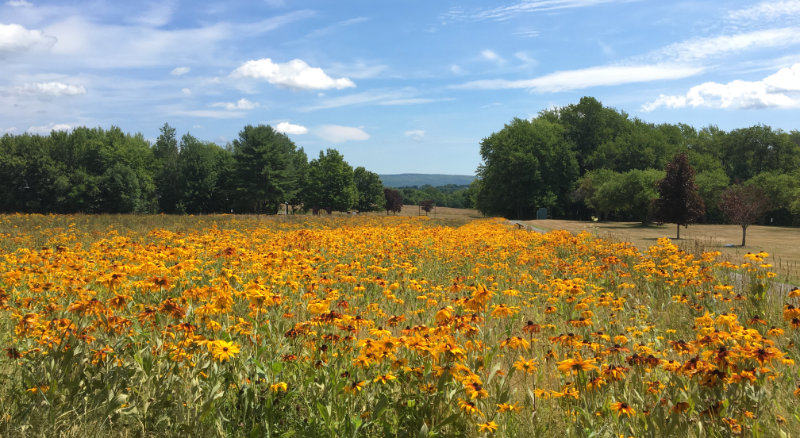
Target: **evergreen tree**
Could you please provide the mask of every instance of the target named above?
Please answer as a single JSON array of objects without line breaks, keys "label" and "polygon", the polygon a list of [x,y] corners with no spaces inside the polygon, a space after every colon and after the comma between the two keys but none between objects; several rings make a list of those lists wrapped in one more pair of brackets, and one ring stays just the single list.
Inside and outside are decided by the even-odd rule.
[{"label": "evergreen tree", "polygon": [[179,152],[178,141],[176,135],[176,130],[166,122],[160,129],[160,134],[152,148],[153,155],[155,159],[155,174],[154,176],[159,210],[166,213],[177,213],[179,209],[178,205],[181,197],[180,186]]},{"label": "evergreen tree", "polygon": [[239,134],[239,138],[233,141],[238,201],[240,208],[254,212],[266,212],[274,214],[281,203],[289,201],[298,189],[294,174],[296,146],[285,134],[279,133],[269,126],[261,125],[254,127],[248,124]]}]

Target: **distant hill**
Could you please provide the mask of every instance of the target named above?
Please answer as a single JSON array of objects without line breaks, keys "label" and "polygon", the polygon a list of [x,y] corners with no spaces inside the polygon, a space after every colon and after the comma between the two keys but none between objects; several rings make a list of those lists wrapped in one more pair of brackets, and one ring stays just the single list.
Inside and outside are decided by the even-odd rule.
[{"label": "distant hill", "polygon": [[469,185],[476,177],[472,175],[456,175],[434,174],[421,174],[408,173],[404,174],[379,175],[384,185],[388,187],[407,187],[428,185],[435,186],[441,186],[450,184],[461,185]]}]

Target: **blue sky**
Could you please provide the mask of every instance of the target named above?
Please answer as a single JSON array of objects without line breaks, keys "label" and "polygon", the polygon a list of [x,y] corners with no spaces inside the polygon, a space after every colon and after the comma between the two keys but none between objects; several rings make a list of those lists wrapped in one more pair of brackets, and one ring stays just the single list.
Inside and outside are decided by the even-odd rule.
[{"label": "blue sky", "polygon": [[544,109],[571,104],[588,95],[648,122],[688,123],[699,128],[712,124],[727,130],[764,123],[787,131],[800,128],[800,0],[752,1],[579,0],[475,1],[298,1],[282,0],[149,2],[0,0],[0,109],[0,134],[42,133],[79,126],[119,127],[154,140],[165,121],[182,133],[223,144],[234,139],[245,124],[268,124],[286,133],[313,158],[328,146],[338,149],[351,164],[382,173],[406,172],[472,174],[479,165],[479,142],[515,117],[531,118]]}]

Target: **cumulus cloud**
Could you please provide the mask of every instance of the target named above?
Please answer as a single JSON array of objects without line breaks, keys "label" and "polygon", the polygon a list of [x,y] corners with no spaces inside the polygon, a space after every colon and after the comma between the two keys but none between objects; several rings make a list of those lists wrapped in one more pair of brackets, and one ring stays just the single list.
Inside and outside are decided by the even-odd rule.
[{"label": "cumulus cloud", "polygon": [[425,135],[425,131],[423,130],[409,130],[404,132],[404,136],[411,138],[414,142],[419,142],[423,139]]},{"label": "cumulus cloud", "polygon": [[532,79],[512,81],[501,79],[472,81],[455,87],[459,89],[484,89],[488,90],[503,89],[528,89],[538,92],[556,92],[581,89],[599,86],[606,86],[645,82],[660,80],[684,78],[698,74],[704,69],[698,67],[660,64],[662,65],[603,66],[556,72]]},{"label": "cumulus cloud", "polygon": [[52,131],[69,131],[75,128],[71,125],[62,123],[60,124],[50,123],[50,124],[38,126],[32,126],[27,129],[27,132],[33,134],[48,134]]},{"label": "cumulus cloud", "polygon": [[170,74],[174,76],[181,76],[188,73],[191,69],[188,67],[183,66],[181,67],[176,67],[176,68],[172,70]]},{"label": "cumulus cloud", "polygon": [[40,82],[38,83],[28,83],[16,88],[16,91],[21,94],[48,96],[54,97],[82,95],[87,93],[86,88],[82,85],[73,85],[60,82]]},{"label": "cumulus cloud", "polygon": [[213,107],[219,107],[223,108],[227,110],[249,110],[254,109],[260,106],[260,104],[255,102],[250,101],[246,98],[242,98],[235,102],[218,102],[211,105]]},{"label": "cumulus cloud", "polygon": [[301,90],[339,89],[355,87],[354,83],[348,78],[333,78],[328,75],[320,68],[309,66],[304,60],[294,59],[286,63],[274,63],[269,57],[257,60],[249,60],[231,73],[233,78],[248,78],[263,79],[272,84],[282,87]]},{"label": "cumulus cloud", "polygon": [[187,88],[182,88],[181,91],[184,95],[191,95],[192,93],[191,89]]},{"label": "cumulus cloud", "polygon": [[288,122],[281,122],[276,125],[275,131],[287,134],[294,134],[298,135],[305,134],[309,131],[307,128],[301,125],[292,124]]},{"label": "cumulus cloud", "polygon": [[338,143],[354,140],[366,140],[370,138],[369,134],[368,134],[360,128],[336,125],[323,125],[316,129],[316,135],[323,139],[331,142]]},{"label": "cumulus cloud", "polygon": [[57,39],[53,36],[45,35],[41,30],[30,30],[18,24],[0,24],[0,54],[12,52],[21,52],[39,48],[48,49],[56,43]]},{"label": "cumulus cloud", "polygon": [[648,112],[663,107],[669,108],[700,107],[731,109],[774,108],[800,108],[800,62],[788,68],[784,68],[760,81],[747,81],[737,80],[724,84],[713,82],[708,82],[692,87],[685,95],[660,95],[656,100],[642,106],[642,110]]}]

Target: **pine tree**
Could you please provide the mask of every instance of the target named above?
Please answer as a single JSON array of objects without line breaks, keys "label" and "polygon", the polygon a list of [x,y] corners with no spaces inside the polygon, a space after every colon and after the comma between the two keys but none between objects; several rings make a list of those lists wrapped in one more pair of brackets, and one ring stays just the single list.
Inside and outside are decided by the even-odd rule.
[{"label": "pine tree", "polygon": [[677,224],[677,235],[676,239],[680,239],[680,225],[686,226],[695,222],[704,215],[705,211],[704,203],[698,192],[694,179],[695,173],[693,168],[689,165],[688,158],[684,152],[675,156],[671,162],[666,166],[666,177],[657,183],[657,190],[660,196],[654,202],[654,215],[657,221]]}]

